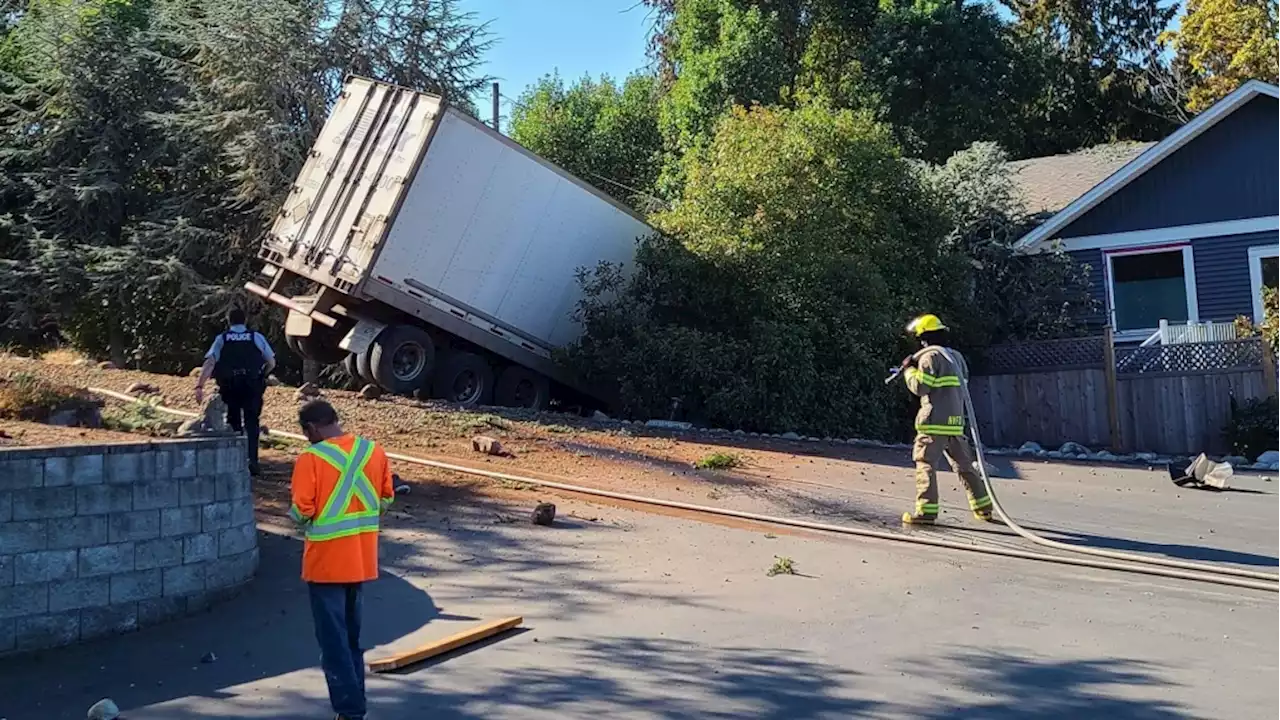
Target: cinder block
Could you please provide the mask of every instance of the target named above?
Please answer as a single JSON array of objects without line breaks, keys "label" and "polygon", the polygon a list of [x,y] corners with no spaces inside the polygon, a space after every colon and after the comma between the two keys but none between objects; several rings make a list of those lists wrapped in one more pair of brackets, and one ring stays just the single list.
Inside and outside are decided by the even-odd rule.
[{"label": "cinder block", "polygon": [[105,606],[109,603],[110,593],[110,578],[104,577],[81,579],[50,583],[49,588],[48,608],[51,613],[93,607]]},{"label": "cinder block", "polygon": [[86,609],[81,612],[81,633],[80,640],[85,641],[100,637],[121,634],[137,630],[139,626],[139,612],[138,603],[130,602],[102,607]]},{"label": "cinder block", "polygon": [[182,539],[184,544],[183,564],[189,564],[207,562],[218,558],[218,537],[216,533],[206,533],[189,536]]},{"label": "cinder block", "polygon": [[180,482],[180,504],[184,506],[193,505],[203,505],[216,501],[216,480],[214,476],[208,476],[202,475],[189,479]]},{"label": "cinder block", "polygon": [[162,569],[152,569],[110,576],[110,587],[111,603],[123,603],[162,596]]},{"label": "cinder block", "polygon": [[30,584],[28,585],[17,585],[6,588],[0,588],[0,619],[5,619],[33,615],[47,612],[48,606],[48,586],[44,584]]},{"label": "cinder block", "polygon": [[14,563],[12,555],[0,555],[0,588],[5,587],[11,587],[14,583]]},{"label": "cinder block", "polygon": [[225,557],[246,552],[257,547],[256,527],[252,525],[243,525],[225,530],[219,532],[218,557]]},{"label": "cinder block", "polygon": [[202,530],[207,533],[229,528],[232,523],[231,503],[226,502],[219,502],[206,505],[202,507]]},{"label": "cinder block", "polygon": [[153,460],[154,472],[154,481],[167,481],[172,479],[172,473],[173,453],[171,449],[163,447],[158,447],[151,452]]},{"label": "cinder block", "polygon": [[101,454],[51,457],[44,459],[44,487],[75,486],[85,486],[101,484],[104,480],[104,460]]},{"label": "cinder block", "polygon": [[80,515],[48,523],[48,549],[76,549],[108,544],[108,515]]},{"label": "cinder block", "polygon": [[171,480],[166,479],[133,485],[133,510],[143,510],[178,507],[180,499],[179,484]]},{"label": "cinder block", "polygon": [[230,474],[240,471],[247,472],[247,460],[243,446],[239,442],[218,449],[217,464],[217,473],[222,474]]},{"label": "cinder block", "polygon": [[215,476],[218,472],[218,448],[214,447],[202,447],[196,451],[197,455],[197,473],[202,476],[211,477]]},{"label": "cinder block", "polygon": [[174,596],[143,600],[138,602],[138,627],[147,627],[181,617],[186,611],[186,602],[182,596]]},{"label": "cinder block", "polygon": [[0,654],[6,653],[15,649],[16,645],[16,621],[13,619],[0,620]]},{"label": "cinder block", "polygon": [[222,474],[217,477],[215,483],[217,501],[227,501],[241,498],[247,496],[250,491],[250,477],[246,469],[241,471]]},{"label": "cinder block", "polygon": [[222,558],[208,565],[206,571],[206,587],[210,589],[231,587],[247,581],[252,577],[257,567],[258,553],[256,548],[246,552]]},{"label": "cinder block", "polygon": [[20,521],[71,517],[76,514],[76,490],[71,487],[56,487],[54,488],[36,488],[14,491],[12,495],[12,512],[13,520]]},{"label": "cinder block", "polygon": [[114,513],[109,516],[109,541],[113,543],[154,539],[160,537],[160,510],[151,510],[135,511],[124,513]]},{"label": "cinder block", "polygon": [[14,576],[15,585],[34,583],[43,583],[77,578],[78,554],[76,550],[45,550],[16,555],[14,561]]},{"label": "cinder block", "polygon": [[130,572],[134,570],[135,543],[130,542],[91,548],[87,548],[79,550],[79,577],[84,578]]},{"label": "cinder block", "polygon": [[80,618],[80,611],[71,611],[64,613],[18,618],[15,624],[16,646],[17,650],[31,650],[51,648],[73,644],[79,640]]},{"label": "cinder block", "polygon": [[182,479],[195,477],[198,471],[197,460],[197,453],[195,449],[180,448],[171,451],[169,476],[174,479]]},{"label": "cinder block", "polygon": [[138,482],[141,478],[141,466],[140,462],[141,454],[137,452],[120,452],[110,454],[105,456],[105,481],[110,484],[132,484]]},{"label": "cinder block", "polygon": [[5,460],[0,460],[0,491],[38,488],[43,486],[43,462],[39,459],[33,459]]},{"label": "cinder block", "polygon": [[255,524],[255,517],[254,506],[252,497],[244,497],[230,501],[231,507],[231,522],[232,526],[247,525]]},{"label": "cinder block", "polygon": [[0,524],[0,547],[6,553],[19,553],[40,550],[47,548],[46,523],[42,521],[31,521],[27,522],[11,522]]},{"label": "cinder block", "polygon": [[160,510],[161,524],[161,537],[168,537],[194,534],[201,532],[202,520],[202,514],[201,507],[193,505],[179,508],[168,508]]},{"label": "cinder block", "polygon": [[163,570],[164,577],[163,584],[163,593],[165,597],[186,596],[203,591],[205,587],[206,564],[192,564]]},{"label": "cinder block", "polygon": [[8,522],[12,520],[12,491],[0,491],[0,523]]},{"label": "cinder block", "polygon": [[138,542],[135,546],[135,569],[140,570],[175,566],[183,564],[183,539],[179,537],[170,537]]},{"label": "cinder block", "polygon": [[120,485],[99,485],[77,488],[77,513],[81,515],[126,512],[132,510],[133,491],[131,487]]}]

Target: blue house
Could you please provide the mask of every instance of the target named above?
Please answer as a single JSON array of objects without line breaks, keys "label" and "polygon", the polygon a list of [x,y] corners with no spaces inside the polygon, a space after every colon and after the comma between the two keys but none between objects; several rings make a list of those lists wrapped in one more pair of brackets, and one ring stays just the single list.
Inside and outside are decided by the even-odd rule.
[{"label": "blue house", "polygon": [[1103,314],[1092,319],[1096,325],[1111,324],[1118,342],[1144,340],[1156,332],[1162,319],[1171,324],[1233,321],[1239,315],[1262,320],[1262,287],[1276,285],[1280,214],[1280,142],[1277,86],[1251,80],[1158,143],[1103,146],[1075,154],[1013,162],[1012,168],[1031,209],[1054,213],[1042,224],[1019,240],[1014,247],[1030,253],[1057,246],[1090,269],[1094,295]]}]

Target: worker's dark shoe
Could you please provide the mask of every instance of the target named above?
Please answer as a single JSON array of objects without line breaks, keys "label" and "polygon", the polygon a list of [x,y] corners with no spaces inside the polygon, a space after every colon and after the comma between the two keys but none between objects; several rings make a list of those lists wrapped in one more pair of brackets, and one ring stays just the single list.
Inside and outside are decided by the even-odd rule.
[{"label": "worker's dark shoe", "polygon": [[252,477],[259,477],[261,473],[260,467],[258,463],[254,462],[250,462],[248,465],[248,469],[249,473]]},{"label": "worker's dark shoe", "polygon": [[989,509],[985,509],[983,510],[977,510],[973,511],[973,516],[977,521],[982,522],[998,523],[1000,520],[994,516],[993,512]]},{"label": "worker's dark shoe", "polygon": [[937,514],[914,514],[910,512],[905,512],[902,517],[902,521],[904,525],[936,525]]}]

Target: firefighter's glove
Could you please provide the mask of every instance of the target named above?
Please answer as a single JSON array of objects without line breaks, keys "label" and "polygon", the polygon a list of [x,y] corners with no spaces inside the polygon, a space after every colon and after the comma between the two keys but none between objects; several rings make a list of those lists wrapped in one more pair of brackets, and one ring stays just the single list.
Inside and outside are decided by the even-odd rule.
[{"label": "firefighter's glove", "polygon": [[903,359],[900,365],[900,369],[904,371],[908,368],[916,365],[917,361],[914,354],[908,356]]}]

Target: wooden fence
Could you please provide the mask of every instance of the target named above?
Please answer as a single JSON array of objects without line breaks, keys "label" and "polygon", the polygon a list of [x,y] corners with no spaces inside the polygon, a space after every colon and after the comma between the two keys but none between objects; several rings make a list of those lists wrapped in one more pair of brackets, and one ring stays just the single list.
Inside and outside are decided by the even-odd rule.
[{"label": "wooden fence", "polygon": [[1230,417],[1230,399],[1245,400],[1275,395],[1276,369],[1268,348],[1259,338],[1139,348],[1114,348],[1109,331],[1105,336],[993,347],[975,361],[974,376],[970,383],[979,429],[986,445],[1015,447],[1032,440],[1051,450],[1068,441],[1125,452],[1188,453],[1224,453],[1228,450],[1223,432]]}]

